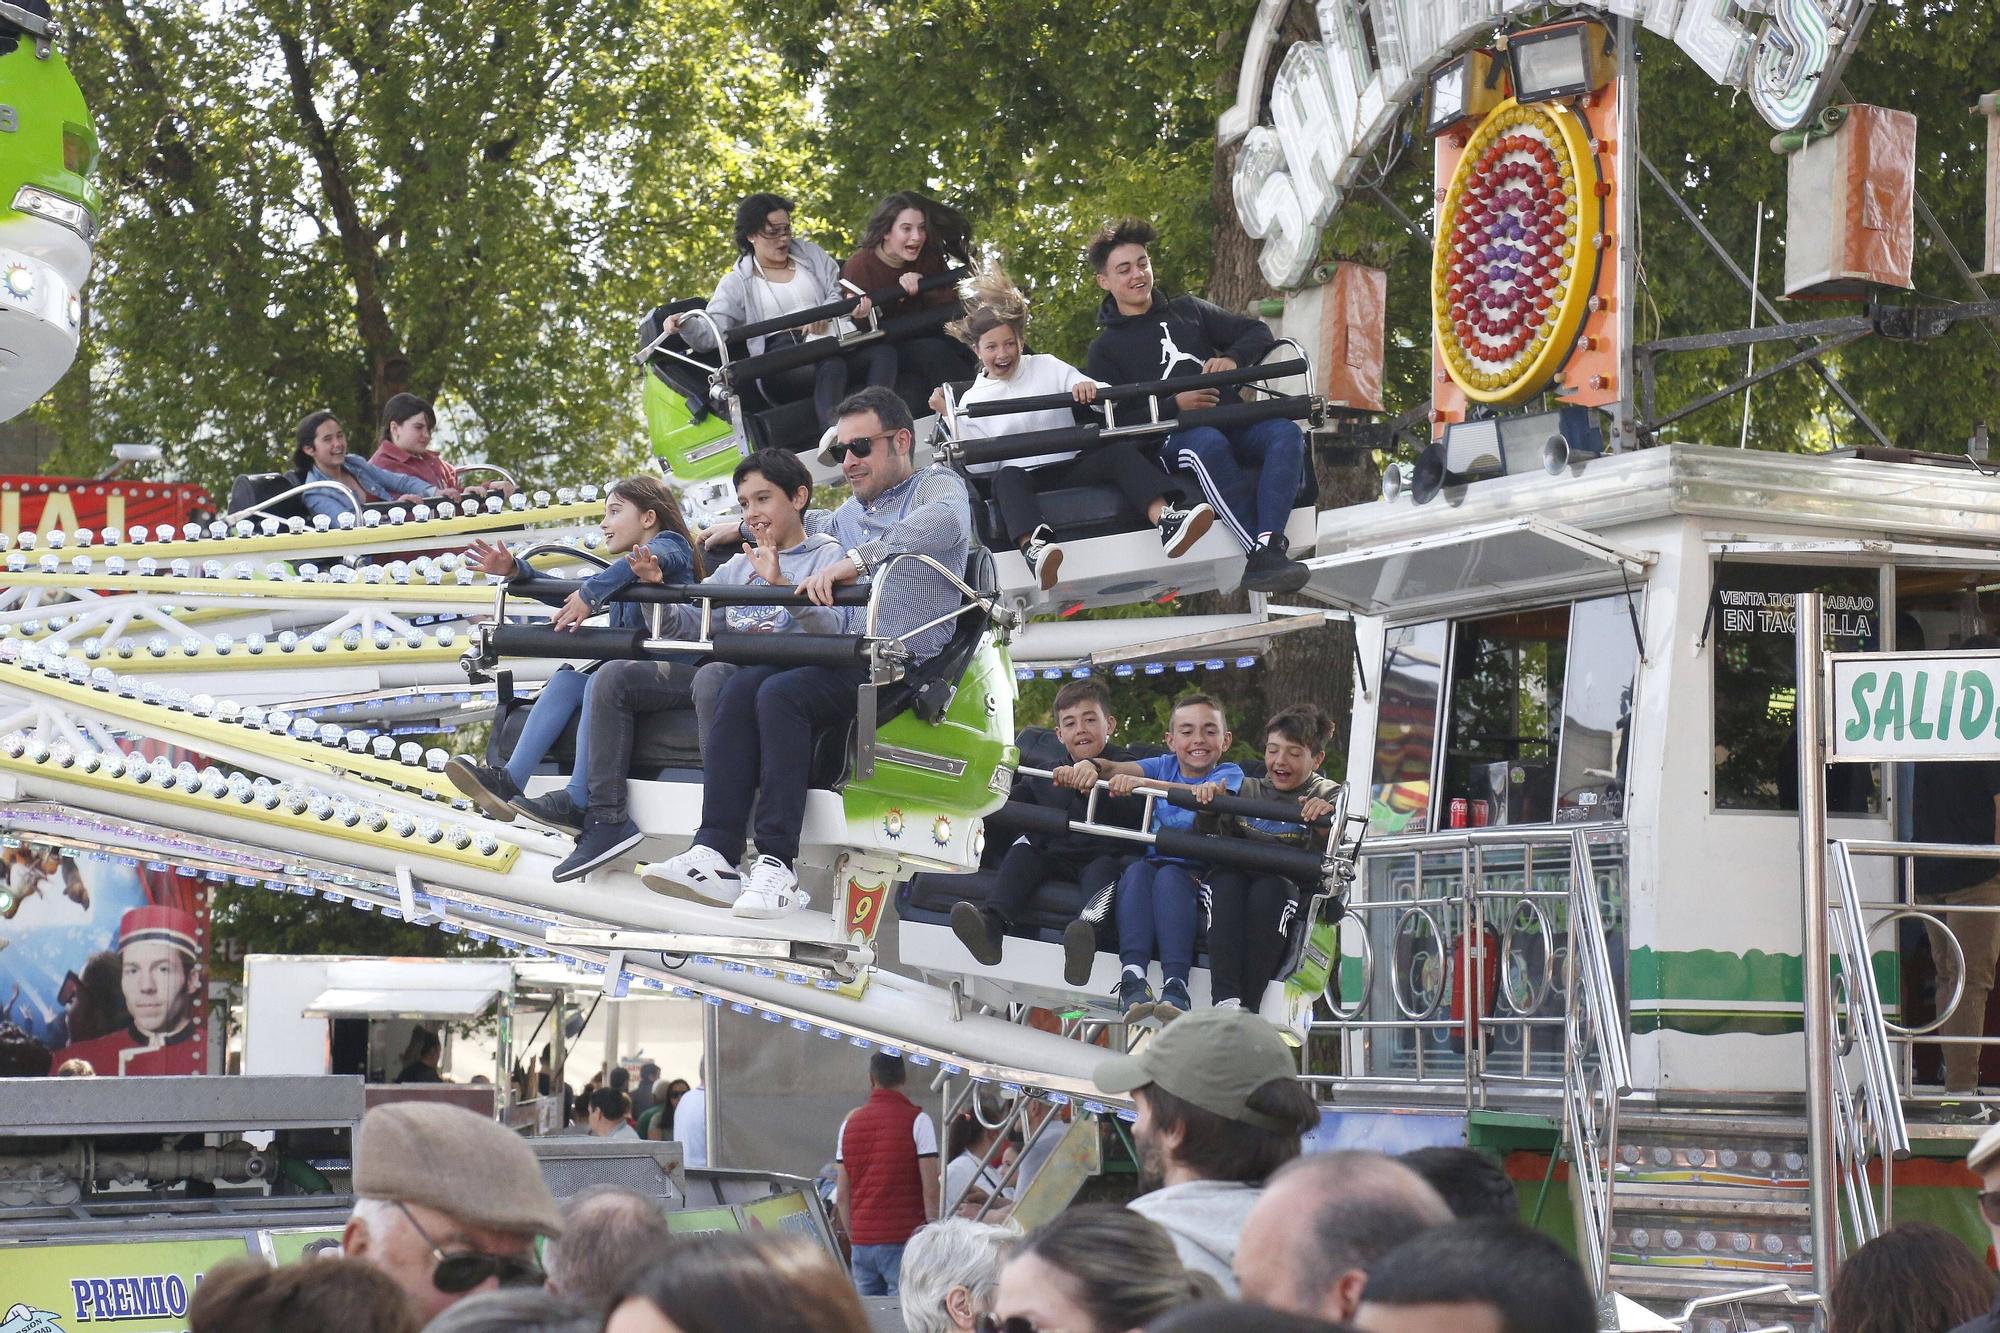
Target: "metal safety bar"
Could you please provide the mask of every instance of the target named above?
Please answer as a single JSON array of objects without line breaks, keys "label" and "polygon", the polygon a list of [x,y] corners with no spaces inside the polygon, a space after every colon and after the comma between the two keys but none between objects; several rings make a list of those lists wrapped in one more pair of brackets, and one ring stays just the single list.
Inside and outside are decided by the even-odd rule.
[{"label": "metal safety bar", "polygon": [[[1893,1161],[1909,1156],[1910,1141],[1899,1094],[1888,1020],[1875,973],[1851,853],[1842,841],[1833,842],[1834,883],[1828,900],[1830,940],[1839,969],[1835,979],[1834,1083],[1835,1143],[1848,1226],[1856,1246],[1880,1236],[1888,1218],[1879,1215],[1867,1176],[1868,1161],[1882,1159],[1884,1208],[1892,1200]],[[1963,969],[1957,973],[1962,994]]]},{"label": "metal safety bar", "polygon": [[1755,1287],[1707,1295],[1689,1300],[1672,1320],[1689,1333],[1707,1333],[1707,1327],[1696,1329],[1695,1320],[1705,1311],[1725,1311],[1735,1324],[1727,1333],[1793,1333],[1790,1324],[1771,1325],[1751,1324],[1743,1307],[1753,1302],[1764,1304],[1778,1304],[1819,1312],[1823,1303],[1820,1294],[1800,1291],[1784,1283],[1771,1283]]},{"label": "metal safety bar", "polygon": [[1565,1014],[1564,1100],[1567,1151],[1577,1183],[1579,1243],[1594,1292],[1607,1291],[1610,1225],[1613,1209],[1619,1101],[1632,1089],[1625,1023],[1620,1009],[1588,846],[1582,829],[1572,831],[1569,947],[1565,959],[1566,991],[1570,1001]]},{"label": "metal safety bar", "polygon": [[323,490],[334,492],[358,517],[363,511],[363,506],[346,487],[332,481],[307,481],[245,508],[222,516],[222,521],[231,523],[255,515],[277,518],[282,517],[270,512],[269,507],[282,501],[314,491]]}]

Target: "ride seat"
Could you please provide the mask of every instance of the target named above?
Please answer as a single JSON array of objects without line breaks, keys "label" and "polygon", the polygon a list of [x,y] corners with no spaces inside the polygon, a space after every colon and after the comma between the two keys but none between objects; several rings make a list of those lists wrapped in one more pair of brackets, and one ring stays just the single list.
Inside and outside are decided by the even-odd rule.
[{"label": "ride seat", "polygon": [[[282,471],[268,473],[238,475],[233,479],[225,512],[234,514],[253,506],[265,504],[282,493],[303,484],[301,477],[296,472]],[[267,510],[270,515],[282,519],[296,517],[309,520],[310,514],[300,496],[294,496]]]},{"label": "ride seat", "polygon": [[[700,422],[714,410],[710,401],[710,379],[684,362],[656,353],[648,359],[648,370],[683,398],[688,408],[691,422]],[[641,347],[651,345],[658,337],[667,317],[706,308],[706,298],[688,298],[670,302],[654,309],[639,324],[639,338]],[[663,348],[714,365],[717,359],[714,353],[694,347],[677,334],[663,343]]]},{"label": "ride seat", "polygon": [[[1149,529],[1145,516],[1131,507],[1118,487],[1106,483],[1076,486],[1056,486],[1036,491],[1044,517],[1059,543]],[[973,492],[975,524],[982,540],[990,546],[1010,547],[998,503],[992,493],[993,472],[977,476],[963,474]],[[1318,497],[1317,479],[1309,457],[1292,508],[1317,508]],[[1197,478],[1191,473],[1169,468],[1169,474],[1190,504],[1204,496]],[[1141,451],[1153,456],[1159,441],[1141,441]]]},{"label": "ride seat", "polygon": [[[884,688],[878,697],[878,726],[908,709],[933,724],[944,716],[953,692],[984,637],[985,617],[967,614],[958,618],[952,637],[938,654],[894,685]],[[641,714],[635,720],[629,777],[636,780],[699,780],[702,766],[695,714],[691,708]],[[815,788],[838,789],[846,781],[852,756],[855,724],[815,733],[808,785]],[[487,763],[504,763],[525,724],[528,708],[504,682],[499,691],[496,718],[488,745]],[[964,571],[965,583],[991,597],[998,582],[989,551],[974,546]],[[551,752],[545,768],[564,773],[574,771],[576,726],[573,721]]]}]

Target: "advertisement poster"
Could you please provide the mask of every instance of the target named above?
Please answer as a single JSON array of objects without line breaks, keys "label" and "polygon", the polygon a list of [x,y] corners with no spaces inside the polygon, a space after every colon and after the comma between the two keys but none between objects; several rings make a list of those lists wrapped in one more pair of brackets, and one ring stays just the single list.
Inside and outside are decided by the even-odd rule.
[{"label": "advertisement poster", "polygon": [[770,1198],[740,1205],[740,1211],[750,1231],[790,1233],[821,1242],[822,1238],[813,1213],[802,1192],[790,1191]]},{"label": "advertisement poster", "polygon": [[82,1060],[98,1076],[206,1073],[209,898],[205,885],[156,863],[127,864],[84,854],[69,856],[53,845],[24,841],[0,848],[0,1022],[14,1025],[50,1054],[52,1073],[71,1060]]},{"label": "advertisement poster", "polygon": [[727,1205],[698,1209],[670,1211],[666,1216],[670,1233],[676,1236],[687,1236],[713,1234],[736,1234],[744,1230],[735,1210]]},{"label": "advertisement poster", "polygon": [[98,1324],[114,1324],[125,1333],[185,1333],[187,1308],[201,1275],[223,1262],[244,1257],[247,1251],[241,1236],[149,1242],[0,1247],[0,1333],[69,1333]]}]

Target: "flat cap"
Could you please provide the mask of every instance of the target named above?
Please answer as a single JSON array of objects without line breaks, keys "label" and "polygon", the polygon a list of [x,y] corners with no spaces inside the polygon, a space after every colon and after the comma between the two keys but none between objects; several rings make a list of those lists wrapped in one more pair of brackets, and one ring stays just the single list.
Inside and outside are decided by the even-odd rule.
[{"label": "flat cap", "polygon": [[446,1103],[411,1101],[382,1104],[367,1112],[361,1123],[354,1152],[353,1188],[357,1197],[423,1205],[471,1225],[509,1233],[557,1236],[563,1231],[560,1211],[531,1150],[520,1136],[494,1120]]}]

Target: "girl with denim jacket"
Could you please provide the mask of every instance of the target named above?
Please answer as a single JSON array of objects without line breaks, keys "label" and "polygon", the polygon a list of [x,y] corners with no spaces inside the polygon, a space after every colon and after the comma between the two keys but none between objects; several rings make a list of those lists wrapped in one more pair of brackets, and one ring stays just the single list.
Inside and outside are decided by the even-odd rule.
[{"label": "girl with denim jacket", "polygon": [[[559,608],[551,623],[557,631],[573,631],[587,619],[606,611],[612,628],[642,628],[647,624],[644,604],[609,600],[636,580],[629,553],[640,546],[650,551],[668,584],[692,583],[702,578],[702,565],[674,494],[657,478],[637,475],[614,484],[608,492],[602,530],[607,551],[621,556],[566,595],[501,545],[476,542],[468,555],[486,573],[509,576],[515,591]],[[587,767],[580,716],[586,705],[589,670],[563,665],[543,687],[504,767],[491,767],[459,755],[448,762],[447,773],[459,790],[492,817],[511,823],[517,812],[573,831],[581,827]],[[568,788],[537,798],[526,797],[522,787],[573,721],[578,721],[576,760]],[[559,818],[565,811],[574,811],[571,821]]]}]

